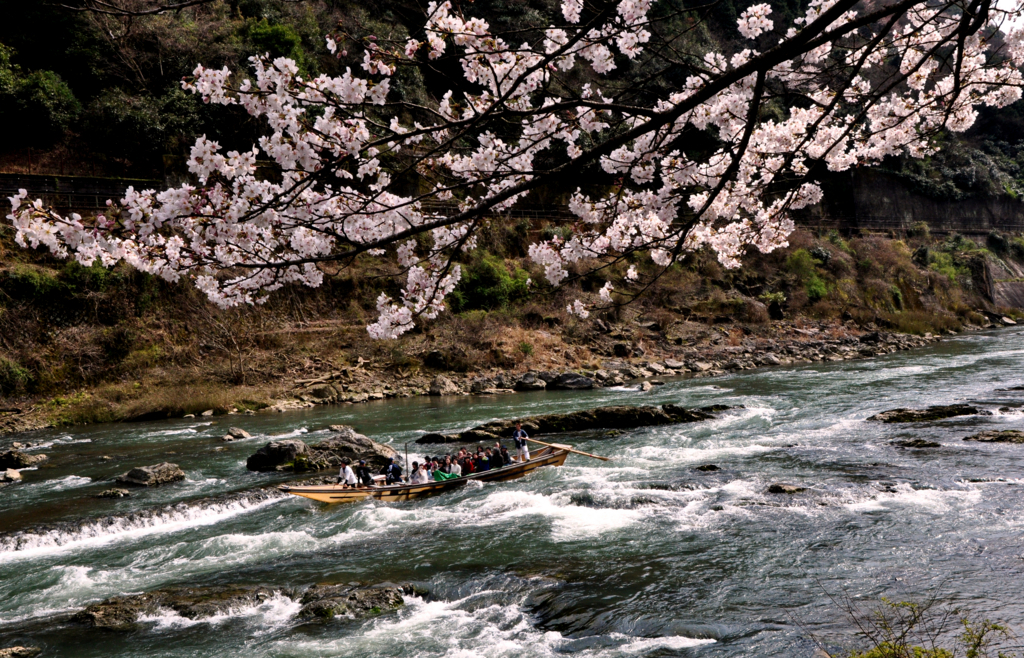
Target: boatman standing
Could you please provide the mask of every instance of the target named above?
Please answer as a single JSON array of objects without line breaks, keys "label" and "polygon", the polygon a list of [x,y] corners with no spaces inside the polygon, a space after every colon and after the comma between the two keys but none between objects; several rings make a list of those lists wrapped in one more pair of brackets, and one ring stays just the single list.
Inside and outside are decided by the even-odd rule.
[{"label": "boatman standing", "polygon": [[518,452],[519,461],[522,462],[529,461],[530,457],[528,445],[528,434],[523,430],[520,422],[517,422],[515,431],[513,433],[513,439]]}]

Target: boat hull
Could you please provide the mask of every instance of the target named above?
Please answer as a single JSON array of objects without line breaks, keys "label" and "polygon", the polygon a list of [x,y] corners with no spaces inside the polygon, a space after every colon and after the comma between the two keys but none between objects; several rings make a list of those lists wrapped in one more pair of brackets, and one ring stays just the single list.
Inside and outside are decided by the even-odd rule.
[{"label": "boat hull", "polygon": [[332,504],[354,502],[367,499],[373,499],[389,502],[398,502],[421,498],[442,493],[463,487],[470,481],[479,481],[484,482],[513,480],[524,476],[541,467],[563,465],[568,455],[568,451],[558,448],[546,448],[533,454],[529,461],[521,464],[515,463],[496,470],[476,473],[450,480],[420,484],[408,484],[358,489],[347,488],[342,485],[297,486],[284,485],[280,487],[281,491],[320,502]]}]

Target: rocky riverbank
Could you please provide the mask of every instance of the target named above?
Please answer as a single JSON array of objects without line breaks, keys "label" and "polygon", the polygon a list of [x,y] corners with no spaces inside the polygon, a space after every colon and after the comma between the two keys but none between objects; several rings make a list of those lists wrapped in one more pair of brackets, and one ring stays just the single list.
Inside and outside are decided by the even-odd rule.
[{"label": "rocky riverbank", "polygon": [[[585,354],[576,349],[563,348],[555,335],[542,357],[530,360],[545,367],[471,369],[464,372],[443,369],[454,357],[449,353],[431,352],[423,357],[424,366],[407,370],[379,360],[361,358],[342,368],[327,368],[315,377],[278,381],[258,411],[231,406],[210,408],[197,415],[273,413],[329,404],[356,404],[388,399],[421,396],[495,395],[542,390],[576,390],[614,386],[630,386],[646,392],[670,378],[715,377],[733,371],[796,364],[868,358],[923,347],[943,338],[929,333],[921,336],[877,330],[869,324],[864,330],[852,321],[805,321],[781,322],[753,331],[745,326],[727,325],[715,327],[693,322],[678,322],[664,329],[652,321],[614,324],[601,321],[594,324],[599,330]],[[48,427],[65,422],[47,413],[43,404],[27,410],[0,416],[0,434]],[[145,418],[174,417],[172,410]],[[259,398],[249,386],[246,395]],[[633,338],[627,342],[621,339],[628,334]],[[983,328],[971,325],[968,332]],[[128,420],[116,417],[103,420]]]}]

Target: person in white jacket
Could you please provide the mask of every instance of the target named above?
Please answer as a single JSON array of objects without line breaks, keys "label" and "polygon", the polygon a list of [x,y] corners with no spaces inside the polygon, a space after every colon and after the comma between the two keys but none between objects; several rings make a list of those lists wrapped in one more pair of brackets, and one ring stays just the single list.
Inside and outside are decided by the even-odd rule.
[{"label": "person in white jacket", "polygon": [[350,463],[347,459],[342,461],[342,465],[338,479],[338,483],[343,483],[350,487],[356,487],[358,481],[354,472],[350,465]]},{"label": "person in white jacket", "polygon": [[412,471],[410,477],[410,484],[423,484],[430,481],[424,466],[421,467],[417,462],[412,462]]}]

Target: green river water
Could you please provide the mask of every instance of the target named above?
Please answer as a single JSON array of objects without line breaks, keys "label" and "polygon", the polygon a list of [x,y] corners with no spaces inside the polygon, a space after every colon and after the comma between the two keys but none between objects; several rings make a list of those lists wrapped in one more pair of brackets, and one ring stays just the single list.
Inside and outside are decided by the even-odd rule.
[{"label": "green river water", "polygon": [[[85,427],[3,438],[0,448],[15,440],[40,442],[50,464],[23,474],[25,482],[0,490],[0,647],[21,644],[43,647],[45,656],[237,656],[324,657],[617,656],[812,656],[815,636],[853,642],[849,621],[827,596],[845,594],[863,601],[936,595],[1024,629],[1024,445],[963,443],[962,438],[981,429],[1024,428],[1024,391],[998,391],[1024,384],[1024,330],[962,336],[930,347],[868,360],[774,368],[708,379],[675,380],[648,393],[620,389],[445,399],[418,398],[279,414]],[[572,455],[563,468],[546,468],[513,483],[475,484],[450,494],[408,503],[335,506],[284,496],[258,501],[228,494],[284,480],[280,475],[247,473],[244,459],[272,436],[295,436],[314,443],[333,422],[351,424],[364,434],[399,447],[426,431],[465,428],[494,419],[615,404],[671,404],[744,406],[713,421],[637,430],[606,439],[593,434],[561,438],[584,450],[614,457],[607,463]],[[69,614],[103,598],[175,585],[256,584],[291,589],[321,582],[413,582],[429,594],[408,597],[404,609],[363,621],[302,622],[296,616],[300,604],[281,594],[262,605],[199,621],[161,613],[126,633],[86,629],[68,622]],[[188,480],[115,501],[92,497],[130,467],[165,461],[179,463]],[[966,401],[978,403],[994,414],[899,427],[864,421],[879,410]],[[942,448],[907,451],[889,441],[918,437],[940,442]],[[229,445],[218,441],[228,425],[242,426],[255,437]],[[809,491],[789,497],[765,492],[773,481],[807,486]],[[695,472],[700,464],[717,464],[718,472]]]}]

